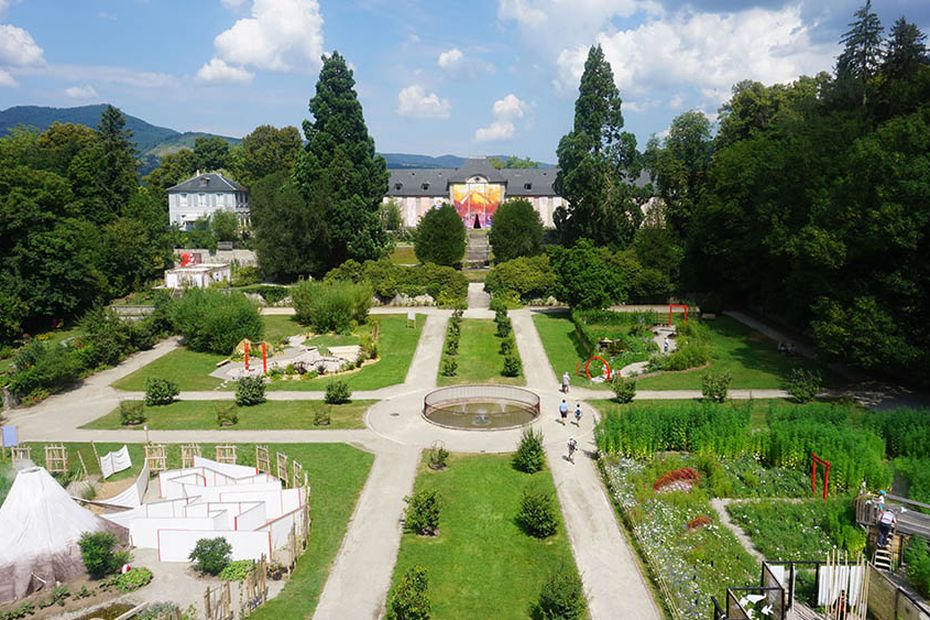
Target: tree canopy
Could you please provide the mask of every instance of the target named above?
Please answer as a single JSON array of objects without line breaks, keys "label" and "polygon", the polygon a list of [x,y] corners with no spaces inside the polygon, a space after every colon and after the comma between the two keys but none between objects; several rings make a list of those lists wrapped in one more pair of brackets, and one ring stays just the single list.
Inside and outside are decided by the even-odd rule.
[{"label": "tree canopy", "polygon": [[523,256],[534,256],[543,252],[543,225],[538,214],[528,200],[520,198],[513,198],[506,201],[499,207],[494,215],[492,227],[489,234],[489,241],[493,250],[496,262],[504,262]]},{"label": "tree canopy", "polygon": [[432,263],[445,266],[455,266],[461,263],[465,250],[465,229],[461,219],[454,207],[447,203],[438,208],[431,209],[423,216],[418,225],[414,236],[415,242],[415,254],[420,263]]}]

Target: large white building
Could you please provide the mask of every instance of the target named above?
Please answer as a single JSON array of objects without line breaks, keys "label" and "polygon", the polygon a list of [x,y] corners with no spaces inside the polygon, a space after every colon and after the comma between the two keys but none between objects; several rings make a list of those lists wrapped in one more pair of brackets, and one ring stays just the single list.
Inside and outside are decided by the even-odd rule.
[{"label": "large white building", "polygon": [[248,189],[216,172],[202,173],[198,171],[196,175],[168,189],[169,221],[172,225],[176,224],[185,230],[190,229],[197,220],[204,219],[221,210],[236,212],[242,226],[248,226],[250,209]]}]

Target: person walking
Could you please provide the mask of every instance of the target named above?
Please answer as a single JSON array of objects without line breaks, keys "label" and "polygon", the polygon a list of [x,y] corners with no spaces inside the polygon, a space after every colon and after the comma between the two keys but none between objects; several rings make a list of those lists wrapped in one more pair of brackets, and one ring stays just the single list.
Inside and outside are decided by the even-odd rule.
[{"label": "person walking", "polygon": [[572,436],[568,441],[568,460],[574,465],[574,460],[573,456],[577,448],[577,442]]},{"label": "person walking", "polygon": [[668,355],[670,347],[670,342],[668,337],[667,335],[664,339],[663,344],[663,352]]},{"label": "person walking", "polygon": [[562,400],[559,406],[559,411],[562,425],[565,425],[568,414],[569,408],[565,399]]},{"label": "person walking", "polygon": [[562,392],[566,394],[569,392],[570,382],[570,376],[568,371],[564,371],[562,378]]},{"label": "person walking", "polygon": [[580,405],[580,403],[576,403],[576,407],[574,413],[576,427],[577,425],[580,429],[580,423],[582,416],[582,411]]}]

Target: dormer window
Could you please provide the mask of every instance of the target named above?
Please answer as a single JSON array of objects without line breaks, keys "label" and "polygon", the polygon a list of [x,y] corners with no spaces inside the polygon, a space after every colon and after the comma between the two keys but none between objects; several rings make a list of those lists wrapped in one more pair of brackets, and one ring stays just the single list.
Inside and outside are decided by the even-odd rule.
[{"label": "dormer window", "polygon": [[402,189],[403,184],[398,182],[394,184],[394,189],[399,191],[400,190]]},{"label": "dormer window", "polygon": [[201,177],[200,180],[200,187],[204,187],[208,186],[209,182],[209,178],[207,177]]},{"label": "dormer window", "polygon": [[421,185],[421,189],[424,190],[428,190],[429,188],[429,183],[422,183]]},{"label": "dormer window", "polygon": [[532,188],[532,183],[524,183],[524,189],[527,190],[531,190]]}]

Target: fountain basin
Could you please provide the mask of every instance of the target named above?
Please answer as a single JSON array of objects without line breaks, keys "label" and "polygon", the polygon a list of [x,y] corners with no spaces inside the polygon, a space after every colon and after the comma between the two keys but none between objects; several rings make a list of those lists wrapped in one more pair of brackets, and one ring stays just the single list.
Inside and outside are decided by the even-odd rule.
[{"label": "fountain basin", "polygon": [[440,388],[431,392],[424,397],[423,415],[426,420],[441,427],[462,430],[507,430],[527,425],[539,417],[540,409],[540,398],[534,393],[525,389],[503,385],[481,384],[479,385],[463,385]]}]

